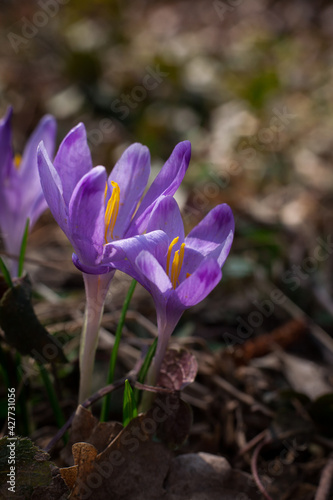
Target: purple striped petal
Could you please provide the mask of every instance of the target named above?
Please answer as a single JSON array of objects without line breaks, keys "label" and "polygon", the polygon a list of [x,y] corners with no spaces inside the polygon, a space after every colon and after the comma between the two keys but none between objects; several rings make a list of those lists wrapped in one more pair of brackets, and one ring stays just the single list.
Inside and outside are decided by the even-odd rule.
[{"label": "purple striped petal", "polygon": [[155,301],[161,302],[166,302],[168,292],[172,292],[173,289],[169,278],[166,273],[164,269],[158,261],[149,251],[143,250],[136,259],[135,263],[139,270],[142,274],[148,283],[150,293],[152,294]]},{"label": "purple striped petal", "polygon": [[93,167],[89,147],[87,141],[86,131],[84,126],[81,122],[67,134],[60,146],[54,161],[54,166],[61,180],[63,187],[63,197],[66,204],[68,206],[75,187],[82,177],[90,171]]},{"label": "purple striped petal", "polygon": [[4,179],[10,177],[13,166],[12,136],[11,127],[11,119],[13,112],[12,107],[9,107],[6,114],[4,118],[0,120],[0,191],[3,186]]},{"label": "purple striped petal", "polygon": [[60,177],[49,158],[43,143],[41,143],[38,148],[37,154],[39,175],[41,184],[45,199],[55,219],[63,231],[67,234],[68,232],[68,214],[63,197],[63,188]]},{"label": "purple striped petal", "polygon": [[161,197],[152,211],[147,227],[147,232],[157,230],[159,229],[163,231],[168,235],[170,242],[175,238],[179,236],[178,247],[184,240],[184,228],[182,219],[178,205],[175,199],[170,196],[165,197]]},{"label": "purple striped petal", "polygon": [[[116,271],[112,266],[108,265],[95,265],[93,266],[82,263],[79,258],[74,252],[72,255],[72,261],[75,266],[81,271],[85,273],[90,274],[98,275],[110,273],[110,278],[111,276],[112,278]],[[111,275],[112,272],[112,277]]]},{"label": "purple striped petal", "polygon": [[203,260],[199,266],[192,275],[185,279],[176,289],[176,294],[179,302],[183,305],[184,309],[190,307],[199,303],[212,291],[222,278],[222,273],[219,265],[216,260],[208,258]]},{"label": "purple striped petal", "polygon": [[120,238],[124,235],[139,201],[146,187],[150,173],[150,154],[148,148],[138,143],[135,143],[126,149],[116,164],[109,177],[109,181],[113,181],[118,183],[120,190],[120,206],[118,215],[114,230],[115,239]]},{"label": "purple striped petal", "polygon": [[43,141],[45,149],[49,157],[53,159],[54,153],[57,127],[56,120],[51,115],[47,115],[42,118],[34,131],[30,137],[24,149],[20,166],[19,165],[19,170],[22,181],[31,183],[33,178],[34,182],[40,190],[40,185],[37,166],[37,149],[40,142]]},{"label": "purple striped petal", "polygon": [[145,224],[154,206],[155,201],[161,196],[174,195],[184,177],[190,161],[191,151],[191,145],[189,141],[185,141],[178,144],[174,149],[171,155],[157,176],[148,190],[142,201],[133,221],[133,226],[135,223],[136,229],[139,233],[145,230]]},{"label": "purple striped petal", "polygon": [[69,205],[69,227],[67,235],[71,242],[79,259],[83,264],[91,265],[98,264],[102,255],[104,239],[104,218],[105,214],[104,205],[104,193],[107,176],[106,171],[104,167],[95,167],[80,180],[76,186],[72,195]]},{"label": "purple striped petal", "polygon": [[224,263],[230,250],[233,238],[234,228],[234,220],[232,212],[230,208],[227,204],[221,204],[212,209],[200,223],[190,232],[185,241],[187,247],[200,252],[204,257],[209,255],[217,259],[221,267]]},{"label": "purple striped petal", "polygon": [[150,252],[158,261],[162,262],[165,258],[167,252],[169,241],[167,235],[161,231],[154,231],[147,234],[112,242],[104,246],[104,249],[102,263],[112,263],[113,266],[123,272],[125,272],[145,286],[146,280],[142,280],[142,276],[138,272],[135,261],[141,251],[146,250]]},{"label": "purple striped petal", "polygon": [[47,208],[47,204],[42,191],[37,164],[37,152],[38,144],[42,141],[49,157],[53,158],[54,153],[57,127],[55,119],[51,115],[46,115],[39,123],[37,127],[31,136],[25,148],[20,166],[18,172],[20,178],[19,182],[23,184],[25,188],[22,193],[22,210],[26,211],[30,219],[32,227],[38,218]]}]

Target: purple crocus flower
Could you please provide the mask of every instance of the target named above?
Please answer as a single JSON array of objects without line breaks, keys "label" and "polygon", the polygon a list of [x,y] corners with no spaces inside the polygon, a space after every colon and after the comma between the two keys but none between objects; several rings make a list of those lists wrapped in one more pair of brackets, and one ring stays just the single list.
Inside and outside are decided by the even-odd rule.
[{"label": "purple crocus flower", "polygon": [[126,245],[120,245],[116,242],[113,243],[113,259],[117,268],[129,274],[143,285],[152,295],[156,307],[159,337],[150,380],[151,384],[156,382],[169,339],[184,310],[202,301],[220,281],[222,276],[221,268],[226,260],[232,244],[234,232],[234,220],[232,212],[229,206],[225,204],[219,205],[212,209],[200,223],[185,238],[183,223],[178,206],[174,198],[167,196],[160,200],[155,206],[151,214],[147,228],[147,234],[131,238],[126,241]]},{"label": "purple crocus flower", "polygon": [[105,168],[101,166],[93,168],[84,125],[80,124],[69,132],[60,146],[53,164],[43,144],[39,149],[39,167],[41,182],[46,200],[56,220],[74,247],[73,263],[83,272],[98,275],[110,272],[113,268],[110,258],[109,244],[115,241],[121,241],[145,231],[149,217],[159,197],[174,194],[182,181],[190,160],[190,143],[186,141],[178,144],[143,198],[137,210],[138,205],[146,187],[150,173],[150,157],[148,148],[138,143],[131,145],[123,154],[108,177]]},{"label": "purple crocus flower", "polygon": [[[69,132],[60,146],[53,163],[42,143],[39,148],[38,158],[40,177],[45,198],[56,220],[69,239],[74,249],[73,262],[83,273],[86,292],[86,310],[80,350],[80,381],[79,402],[88,396],[98,335],[98,331],[107,291],[115,271],[112,256],[114,252],[113,243],[126,246],[127,240],[146,231],[148,222],[156,203],[161,197],[174,194],[181,182],[188,166],[190,158],[190,145],[188,141],[178,144],[141,201],[150,173],[150,157],[148,148],[140,144],[134,144],[126,149],[108,177],[104,167],[98,166],[93,168],[84,125],[80,124]],[[155,246],[159,243],[159,236],[153,233],[150,238]]]},{"label": "purple crocus flower", "polygon": [[[37,146],[43,139],[48,155],[52,157],[55,148],[56,122],[52,116],[47,115],[42,118],[27,143],[22,156],[14,155],[12,147],[12,135],[11,126],[12,108],[9,108],[6,115],[0,122],[0,227],[5,247],[8,253],[15,255],[19,254],[21,244],[27,219],[30,218],[30,229],[47,206],[40,183],[37,165]],[[17,260],[10,259],[10,270],[12,275],[16,276],[18,267]]]}]

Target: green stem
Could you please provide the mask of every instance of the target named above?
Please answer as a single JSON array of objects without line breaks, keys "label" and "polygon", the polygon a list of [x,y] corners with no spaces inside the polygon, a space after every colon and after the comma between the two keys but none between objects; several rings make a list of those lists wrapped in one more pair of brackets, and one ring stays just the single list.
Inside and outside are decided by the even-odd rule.
[{"label": "green stem", "polygon": [[18,266],[18,271],[17,276],[19,277],[21,276],[23,272],[25,255],[27,243],[28,234],[29,230],[30,219],[28,218],[26,222],[25,228],[24,232],[20,249],[19,259]]},{"label": "green stem", "polygon": [[[52,384],[48,373],[44,365],[40,363],[37,363],[39,368],[40,373],[46,390],[51,404],[52,409],[54,413],[57,425],[60,429],[64,425],[65,419],[59,404],[58,399],[56,393]],[[65,444],[67,443],[67,436],[63,437]]]},{"label": "green stem", "polygon": [[[155,338],[147,353],[145,358],[138,375],[137,380],[138,382],[143,384],[144,383],[150,366],[156,350],[157,340],[159,339]],[[141,391],[135,387],[134,392],[136,403],[138,406],[140,401],[140,393]]]},{"label": "green stem", "polygon": [[[112,384],[114,379],[115,366],[117,360],[119,345],[126,316],[127,311],[132,297],[137,283],[137,281],[133,279],[124,302],[121,313],[120,319],[117,326],[114,345],[112,350],[110,359],[108,375],[107,380],[107,385]],[[100,420],[103,422],[107,421],[108,416],[110,407],[111,397],[110,393],[106,395],[103,401]]]},{"label": "green stem", "polygon": [[114,271],[109,273],[97,275],[83,273],[84,283],[85,283],[86,301],[85,316],[80,345],[80,376],[79,399],[79,403],[87,399],[91,393],[91,384],[98,338],[99,329],[104,308],[104,304],[111,280],[114,275]]}]

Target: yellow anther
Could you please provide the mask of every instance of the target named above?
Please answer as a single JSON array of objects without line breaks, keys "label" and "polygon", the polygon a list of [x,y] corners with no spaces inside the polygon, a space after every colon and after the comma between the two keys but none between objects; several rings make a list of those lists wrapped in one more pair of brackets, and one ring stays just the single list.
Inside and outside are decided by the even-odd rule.
[{"label": "yellow anther", "polygon": [[176,251],[174,257],[172,265],[171,274],[171,282],[173,286],[173,288],[176,288],[177,280],[177,272],[179,264],[179,251]]},{"label": "yellow anther", "polygon": [[[181,245],[179,259],[179,265],[178,263],[179,269],[178,276],[179,276],[182,266],[184,258],[185,247],[185,243],[182,243]],[[178,280],[178,277],[177,278]]]},{"label": "yellow anther", "polygon": [[186,279],[192,275],[190,273],[186,273]]},{"label": "yellow anther", "polygon": [[16,154],[14,158],[14,165],[17,170],[19,169],[21,163],[22,157],[20,154]]},{"label": "yellow anther", "polygon": [[168,252],[167,255],[167,261],[166,270],[168,275],[169,275],[170,265],[170,261],[172,249],[174,245],[178,242],[179,238],[180,237],[175,237],[177,238],[174,238],[169,246]]},{"label": "yellow anther", "polygon": [[[116,222],[119,209],[120,199],[120,190],[119,185],[115,182],[111,180],[111,184],[113,188],[112,193],[109,199],[106,207],[105,216],[105,242],[108,243],[107,236],[108,231],[110,230],[111,238],[113,238],[113,232]],[[107,190],[107,184],[106,186],[104,195],[106,200]]]},{"label": "yellow anther", "polygon": [[[171,268],[171,273],[170,278],[172,285],[175,290],[176,287],[179,283],[179,277],[181,270],[184,258],[185,247],[185,243],[182,243],[180,249],[175,252]],[[176,237],[172,242],[169,247],[167,258],[167,273],[169,273],[171,250],[174,245],[178,240],[180,238]]]}]

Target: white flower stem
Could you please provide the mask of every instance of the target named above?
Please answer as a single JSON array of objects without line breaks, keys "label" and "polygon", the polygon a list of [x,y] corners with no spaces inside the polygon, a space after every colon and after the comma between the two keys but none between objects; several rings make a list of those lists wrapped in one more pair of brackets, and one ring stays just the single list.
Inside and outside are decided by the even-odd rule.
[{"label": "white flower stem", "polygon": [[[168,322],[164,315],[159,315],[159,313],[157,317],[158,331],[158,340],[155,355],[152,361],[146,377],[146,385],[156,386],[159,376],[162,364],[168,345],[170,337],[175,327],[176,322]],[[142,397],[140,407],[140,411],[147,411],[152,405],[156,395],[152,392],[144,391]]]},{"label": "white flower stem", "polygon": [[150,379],[149,383],[153,385],[157,383],[159,376],[164,357],[169,344],[169,340],[178,322],[174,317],[169,318],[164,314],[157,314],[158,336],[158,340],[155,355],[152,361],[150,373]]},{"label": "white flower stem", "polygon": [[83,273],[86,296],[86,302],[85,315],[80,344],[80,360],[79,358],[80,370],[79,404],[90,396],[95,356],[98,340],[98,334],[104,307],[105,300],[114,271],[101,275],[96,275]]}]

